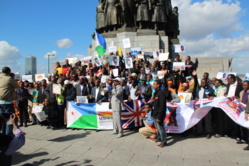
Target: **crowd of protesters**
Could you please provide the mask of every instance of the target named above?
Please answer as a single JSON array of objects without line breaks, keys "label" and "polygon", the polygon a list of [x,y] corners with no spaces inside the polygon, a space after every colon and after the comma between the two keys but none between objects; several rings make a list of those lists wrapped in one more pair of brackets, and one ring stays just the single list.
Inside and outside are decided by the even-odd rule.
[{"label": "crowd of protesters", "polygon": [[[126,70],[124,61],[120,60],[119,66],[111,66],[108,62],[98,67],[95,63],[81,64],[81,61],[71,65],[66,58],[65,64],[56,63],[56,68],[54,73],[48,77],[48,81],[44,80],[38,82],[18,81],[19,87],[13,87],[16,91],[17,97],[16,102],[10,101],[14,104],[19,120],[20,126],[28,127],[28,121],[34,125],[38,124],[47,126],[48,130],[62,127],[66,127],[67,120],[66,113],[66,105],[67,101],[76,101],[76,96],[88,96],[88,101],[100,104],[103,102],[111,102],[113,93],[112,91],[116,84],[112,85],[116,80],[123,89],[122,96],[122,101],[142,100],[145,104],[145,112],[140,116],[144,119],[145,127],[138,130],[148,138],[152,139],[156,142],[161,142],[157,147],[163,147],[167,144],[166,139],[166,133],[162,131],[164,122],[166,106],[166,102],[175,103],[179,103],[180,99],[177,94],[180,92],[192,93],[192,99],[197,100],[207,98],[221,97],[225,96],[229,97],[233,97],[245,104],[249,104],[248,99],[249,91],[249,81],[242,82],[239,78],[232,74],[228,75],[227,79],[223,80],[214,78],[210,79],[208,73],[204,73],[199,85],[196,71],[198,68],[198,58],[192,63],[190,55],[185,58],[186,69],[182,71],[178,70],[172,70],[172,66],[173,62],[181,62],[180,56],[176,56],[175,60],[162,62],[155,60],[152,62],[141,59],[133,60],[133,68]],[[248,130],[234,123],[221,109],[214,108],[193,128],[183,134],[188,134],[193,132],[196,137],[205,134],[208,140],[213,135],[218,138],[227,136],[237,138],[237,143],[241,143],[248,142],[249,137]],[[40,104],[44,105],[43,110],[48,117],[46,122],[38,122],[32,111],[32,104]],[[63,88],[60,95],[53,93],[52,84],[61,84]],[[60,74],[57,69],[61,67],[68,67],[66,74]],[[162,71],[165,75],[160,78],[157,76],[158,71]],[[118,76],[114,76],[113,69],[118,69]],[[245,118],[248,119],[248,111],[246,111]],[[3,103],[0,97],[0,109]],[[157,112],[161,109],[165,113]],[[249,146],[244,149],[249,151]],[[103,75],[106,79],[102,79]],[[0,89],[0,93],[4,89]]]}]

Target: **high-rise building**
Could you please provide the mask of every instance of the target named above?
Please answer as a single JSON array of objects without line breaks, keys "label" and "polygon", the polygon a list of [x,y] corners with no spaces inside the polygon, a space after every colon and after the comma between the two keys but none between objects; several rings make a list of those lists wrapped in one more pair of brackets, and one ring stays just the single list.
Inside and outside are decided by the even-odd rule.
[{"label": "high-rise building", "polygon": [[32,56],[26,56],[25,59],[25,75],[30,75],[35,76],[33,75],[37,74],[37,62],[36,57]]}]

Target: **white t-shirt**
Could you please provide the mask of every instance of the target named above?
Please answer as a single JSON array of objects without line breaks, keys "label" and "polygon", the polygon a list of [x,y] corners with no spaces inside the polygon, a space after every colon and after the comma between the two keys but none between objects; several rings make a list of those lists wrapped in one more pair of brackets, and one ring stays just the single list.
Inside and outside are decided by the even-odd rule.
[{"label": "white t-shirt", "polygon": [[229,91],[227,97],[230,97],[235,96],[235,93],[237,85],[237,80],[234,84],[230,84],[230,85]]}]

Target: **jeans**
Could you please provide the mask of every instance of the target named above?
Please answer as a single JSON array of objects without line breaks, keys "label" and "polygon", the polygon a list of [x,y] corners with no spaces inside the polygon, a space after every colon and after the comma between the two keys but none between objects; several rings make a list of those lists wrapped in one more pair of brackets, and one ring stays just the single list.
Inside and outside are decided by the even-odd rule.
[{"label": "jeans", "polygon": [[[13,104],[0,104],[0,114],[4,116],[6,119],[7,122],[10,118],[10,115],[14,113],[15,113],[14,106]],[[1,133],[7,135],[12,135],[13,125],[11,124],[7,124],[3,126],[1,131],[0,132]]]},{"label": "jeans", "polygon": [[157,130],[157,140],[161,141],[161,144],[166,144],[167,143],[166,139],[167,135],[165,131],[164,124],[164,122],[156,122],[155,120],[155,126]]}]

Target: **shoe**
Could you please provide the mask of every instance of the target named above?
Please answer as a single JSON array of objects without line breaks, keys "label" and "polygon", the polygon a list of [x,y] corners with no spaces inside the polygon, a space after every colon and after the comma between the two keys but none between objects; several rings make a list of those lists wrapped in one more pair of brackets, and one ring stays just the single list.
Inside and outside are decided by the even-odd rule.
[{"label": "shoe", "polygon": [[113,131],[112,134],[118,134],[118,132],[117,131]]},{"label": "shoe", "polygon": [[150,139],[150,137],[148,136],[146,136],[146,139]]},{"label": "shoe", "polygon": [[119,138],[123,137],[123,134],[121,133],[120,132],[117,136],[117,138]]},{"label": "shoe", "polygon": [[47,126],[46,129],[51,129],[51,127],[49,126]]},{"label": "shoe", "polygon": [[163,144],[159,143],[161,144],[157,145],[157,147],[162,148],[166,146],[167,144],[168,143]]},{"label": "shoe", "polygon": [[24,127],[28,127],[27,123],[26,125],[25,123]]},{"label": "shoe", "polygon": [[207,134],[206,138],[209,139],[211,138],[211,134]]},{"label": "shoe", "polygon": [[55,130],[55,127],[51,127],[52,130]]},{"label": "shoe", "polygon": [[249,150],[249,144],[247,147],[243,148],[243,150]]},{"label": "shoe", "polygon": [[236,143],[239,144],[243,144],[242,140],[237,140]]},{"label": "shoe", "polygon": [[219,138],[223,136],[219,134],[215,134],[214,136],[215,138]]},{"label": "shoe", "polygon": [[161,140],[156,139],[151,141],[156,143],[158,142],[161,142]]}]

